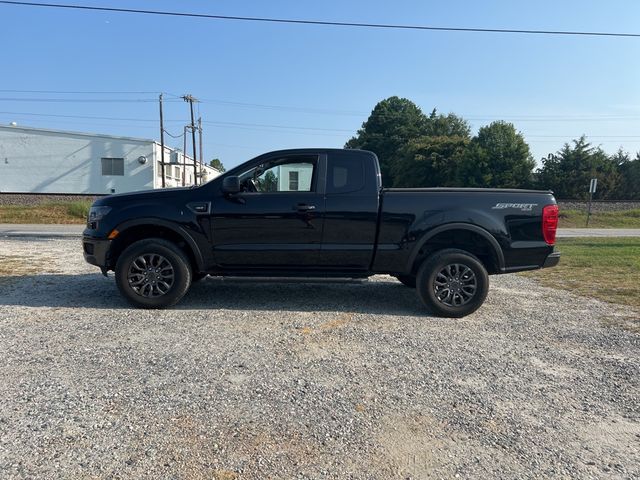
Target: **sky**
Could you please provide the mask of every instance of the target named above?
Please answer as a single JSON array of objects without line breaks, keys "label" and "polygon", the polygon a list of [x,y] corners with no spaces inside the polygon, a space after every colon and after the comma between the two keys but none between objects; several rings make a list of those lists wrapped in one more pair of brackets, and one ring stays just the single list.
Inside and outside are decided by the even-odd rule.
[{"label": "sky", "polygon": [[[533,35],[396,30],[262,23],[23,7],[0,4],[0,42],[2,46],[0,86],[0,125],[16,121],[18,125],[159,139],[157,94],[164,91],[166,128],[171,135],[180,135],[189,119],[188,105],[178,97],[188,93],[199,99],[195,115],[202,115],[205,159],[220,157],[227,169],[271,149],[307,147],[341,147],[356,132],[378,101],[393,95],[409,98],[428,113],[434,108],[443,113],[453,112],[469,120],[474,130],[495,120],[509,120],[523,133],[537,161],[583,134],[610,154],[620,147],[635,154],[640,146],[640,38]],[[76,4],[242,16],[463,27],[598,31],[640,33],[640,3],[636,0],[577,0],[521,2],[494,0],[396,0],[311,1],[293,0],[155,0],[119,1],[67,0]],[[182,139],[167,137],[167,144],[182,148]],[[31,93],[27,90],[59,92],[97,92],[101,93]]]}]

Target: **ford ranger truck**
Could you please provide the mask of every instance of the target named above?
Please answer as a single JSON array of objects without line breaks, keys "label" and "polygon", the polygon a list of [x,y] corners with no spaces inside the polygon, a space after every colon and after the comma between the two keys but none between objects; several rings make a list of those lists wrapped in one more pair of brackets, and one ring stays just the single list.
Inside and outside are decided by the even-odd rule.
[{"label": "ford ranger truck", "polygon": [[84,259],[106,273],[114,270],[116,283],[123,296],[138,308],[163,308],[173,306],[186,294],[191,284],[207,276],[286,277],[335,279],[362,278],[387,273],[415,291],[429,311],[439,316],[462,317],[481,307],[489,290],[489,276],[555,266],[561,254],[553,251],[559,214],[556,202],[550,191],[468,188],[383,188],[377,155],[363,150],[320,149],[297,149],[265,153],[200,186],[147,191],[105,196],[92,205],[83,235]]}]

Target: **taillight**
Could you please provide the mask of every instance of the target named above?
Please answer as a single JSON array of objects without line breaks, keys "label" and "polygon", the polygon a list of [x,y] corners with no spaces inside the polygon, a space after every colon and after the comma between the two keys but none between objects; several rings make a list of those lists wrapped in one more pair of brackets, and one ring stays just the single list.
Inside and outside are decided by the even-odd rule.
[{"label": "taillight", "polygon": [[548,205],[543,208],[542,217],[542,229],[543,237],[546,243],[550,245],[554,245],[555,243],[556,234],[558,222],[558,214],[559,210],[557,205]]}]

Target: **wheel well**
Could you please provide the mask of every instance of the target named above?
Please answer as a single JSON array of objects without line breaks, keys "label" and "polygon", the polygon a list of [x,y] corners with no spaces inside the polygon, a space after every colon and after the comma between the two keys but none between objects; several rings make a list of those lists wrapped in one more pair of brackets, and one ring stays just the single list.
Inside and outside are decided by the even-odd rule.
[{"label": "wheel well", "polygon": [[120,233],[112,243],[110,251],[110,264],[114,268],[120,255],[128,246],[137,241],[149,238],[161,238],[177,245],[187,255],[194,273],[199,271],[195,255],[191,247],[180,234],[166,227],[155,225],[139,225],[129,228]]},{"label": "wheel well", "polygon": [[477,257],[485,267],[489,274],[494,274],[499,272],[499,261],[495,250],[492,244],[484,237],[478,233],[464,229],[452,229],[437,234],[431,238],[421,247],[413,264],[412,269],[412,274],[416,274],[418,269],[425,258],[440,250],[451,248],[455,248],[467,251]]}]

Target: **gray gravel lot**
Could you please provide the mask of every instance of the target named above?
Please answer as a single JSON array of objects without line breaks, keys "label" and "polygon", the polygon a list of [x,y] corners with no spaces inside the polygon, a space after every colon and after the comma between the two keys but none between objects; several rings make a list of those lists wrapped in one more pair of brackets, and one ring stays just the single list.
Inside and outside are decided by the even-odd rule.
[{"label": "gray gravel lot", "polygon": [[82,201],[91,201],[91,202],[106,195],[76,195],[54,194],[42,194],[8,193],[0,192],[0,205],[39,205],[44,203],[59,202]]},{"label": "gray gravel lot", "polygon": [[[598,213],[620,211],[640,208],[640,201],[594,201],[592,204],[592,212]],[[578,210],[586,212],[588,209],[588,201],[557,200],[561,211],[565,210]]]},{"label": "gray gravel lot", "polygon": [[31,260],[30,273],[17,268],[0,282],[0,478],[178,478],[183,479],[350,478],[640,478],[640,335],[622,327],[636,315],[626,309],[539,286],[532,280],[514,275],[494,277],[486,305],[472,316],[456,320],[426,315],[413,291],[384,275],[364,284],[262,284],[208,279],[195,286],[176,309],[165,311],[131,310],[120,297],[113,282],[83,263],[79,240],[0,239],[0,262]]}]

